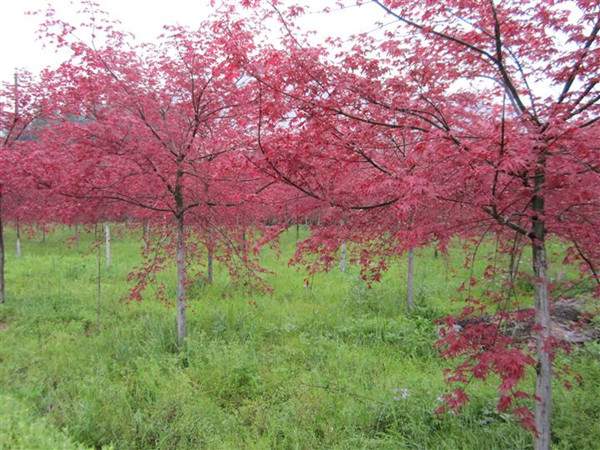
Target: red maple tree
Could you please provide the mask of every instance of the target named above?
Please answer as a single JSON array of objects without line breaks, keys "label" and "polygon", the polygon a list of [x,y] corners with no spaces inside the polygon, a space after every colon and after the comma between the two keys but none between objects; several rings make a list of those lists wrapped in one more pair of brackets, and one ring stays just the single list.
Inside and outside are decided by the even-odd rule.
[{"label": "red maple tree", "polygon": [[[229,37],[222,33],[225,18],[203,23],[195,31],[179,27],[166,27],[157,44],[137,43],[92,4],[85,4],[86,20],[81,28],[90,32],[89,43],[80,37],[75,27],[59,20],[50,11],[41,29],[47,41],[70,50],[72,57],[47,77],[53,94],[50,98],[53,124],[46,128],[38,146],[40,166],[36,179],[61,196],[84,201],[89,205],[128,205],[134,216],[140,210],[150,211],[160,223],[173,223],[175,228],[161,228],[170,235],[177,268],[177,332],[179,344],[183,343],[186,333],[187,240],[194,228],[218,231],[223,223],[237,223],[225,216],[244,217],[246,207],[259,194],[270,186],[248,160],[244,153],[252,150],[246,134],[247,110],[253,99],[251,86],[245,83],[236,59],[228,55]],[[242,24],[227,23],[228,29],[237,27],[237,45],[245,48],[251,46],[250,36],[243,31]]]},{"label": "red maple tree", "polygon": [[[516,234],[529,241],[532,253],[537,348],[532,359],[512,342],[496,339],[499,323],[478,327],[476,334],[460,333],[452,342],[445,336],[446,356],[471,355],[458,370],[484,377],[491,371],[502,377],[500,409],[524,395],[514,389],[528,365],[537,367],[535,419],[522,408],[514,409],[526,426],[536,432],[536,448],[547,449],[550,445],[552,342],[550,334],[550,299],[546,245],[549,238],[561,239],[583,263],[584,273],[597,282],[599,206],[596,200],[600,162],[597,144],[600,127],[599,85],[600,53],[598,42],[600,11],[597,2],[580,0],[570,6],[538,0],[429,2],[419,7],[407,0],[372,1],[394,22],[381,32],[381,37],[365,34],[356,37],[352,46],[333,38],[324,45],[313,45],[299,37],[293,25],[300,8],[293,7],[286,13],[270,2],[268,9],[283,22],[285,52],[275,48],[264,51],[261,63],[248,62],[249,70],[265,92],[259,117],[265,117],[259,146],[274,176],[309,196],[343,209],[388,209],[400,215],[399,223],[410,223],[406,212],[427,210],[414,225],[423,235],[445,240],[452,236],[469,237],[483,232],[494,233],[506,240]],[[458,407],[467,398],[460,389],[449,399]],[[294,131],[282,131],[284,122]]]}]

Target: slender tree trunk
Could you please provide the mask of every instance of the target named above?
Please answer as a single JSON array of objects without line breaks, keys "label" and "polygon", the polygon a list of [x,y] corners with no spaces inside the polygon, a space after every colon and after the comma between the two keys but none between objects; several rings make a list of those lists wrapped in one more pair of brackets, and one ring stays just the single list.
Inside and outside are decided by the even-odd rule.
[{"label": "slender tree trunk", "polygon": [[444,260],[445,281],[446,286],[447,286],[449,282],[450,262],[450,257],[449,250],[447,250],[446,253],[443,253],[442,256]]},{"label": "slender tree trunk", "polygon": [[186,273],[185,250],[185,242],[184,217],[182,212],[177,217],[176,255],[177,279],[177,337],[178,345],[181,349],[184,343],[186,335]]},{"label": "slender tree trunk", "polygon": [[75,240],[76,248],[79,249],[80,241],[80,233],[79,224],[76,223],[74,226],[75,226],[75,237],[74,235]]},{"label": "slender tree trunk", "polygon": [[508,268],[508,278],[510,285],[511,290],[513,290],[515,281],[518,274],[518,271],[522,254],[522,248],[519,244],[523,235],[517,232],[514,237],[510,253]]},{"label": "slender tree trunk", "polygon": [[21,247],[21,242],[20,225],[18,220],[16,223],[16,242],[15,246],[16,258],[20,258],[22,254]]},{"label": "slender tree trunk", "polygon": [[108,269],[111,265],[112,261],[111,248],[111,241],[110,226],[107,222],[104,225],[104,229],[105,251],[105,264]]},{"label": "slender tree trunk", "polygon": [[208,284],[212,284],[213,282],[213,250],[211,246],[208,246],[207,249],[207,280]]},{"label": "slender tree trunk", "polygon": [[0,193],[0,304],[5,303],[5,259],[4,238],[2,216],[2,197]]},{"label": "slender tree trunk", "polygon": [[509,277],[510,285],[513,286],[517,278],[520,264],[522,256],[522,249],[516,248],[511,255],[509,263]]},{"label": "slender tree trunk", "polygon": [[347,269],[347,248],[346,241],[342,241],[341,248],[341,253],[340,257],[339,268],[341,272],[345,273]]},{"label": "slender tree trunk", "polygon": [[537,365],[535,423],[537,434],[535,440],[535,450],[550,450],[551,438],[552,388],[552,362],[550,352],[550,328],[551,322],[550,309],[549,286],[547,272],[547,262],[545,242],[546,231],[544,219],[545,203],[542,191],[545,181],[545,148],[540,149],[534,181],[534,194],[531,202],[533,211],[531,239],[532,243],[532,261],[535,278],[535,307],[537,331],[536,336]]},{"label": "slender tree trunk", "polygon": [[546,252],[544,242],[533,242],[533,266],[536,279],[535,286],[535,297],[536,323],[539,328],[536,338],[538,361],[536,385],[536,396],[538,400],[535,412],[535,423],[538,434],[535,444],[535,450],[550,450],[550,435],[551,429],[550,424],[552,400],[552,362],[548,347],[550,338],[550,314],[548,285]]},{"label": "slender tree trunk", "polygon": [[94,233],[95,242],[96,248],[96,263],[97,267],[96,280],[97,281],[96,288],[97,301],[96,310],[96,326],[98,331],[100,327],[101,303],[101,242],[98,228],[98,224],[95,224]]},{"label": "slender tree trunk", "polygon": [[296,223],[296,242],[298,242],[300,237],[299,223]]},{"label": "slender tree trunk", "polygon": [[42,238],[41,242],[44,243],[46,242],[46,230],[45,225],[42,225]]},{"label": "slender tree trunk", "polygon": [[412,311],[414,307],[414,252],[413,248],[410,248],[407,253],[407,307],[409,311]]},{"label": "slender tree trunk", "polygon": [[147,250],[148,250],[149,228],[149,224],[147,219],[145,219],[143,223],[143,233],[144,249]]},{"label": "slender tree trunk", "polygon": [[514,284],[517,274],[518,266],[517,257],[516,253],[517,251],[513,246],[513,249],[510,255],[508,267],[508,275],[511,288],[515,285]]}]

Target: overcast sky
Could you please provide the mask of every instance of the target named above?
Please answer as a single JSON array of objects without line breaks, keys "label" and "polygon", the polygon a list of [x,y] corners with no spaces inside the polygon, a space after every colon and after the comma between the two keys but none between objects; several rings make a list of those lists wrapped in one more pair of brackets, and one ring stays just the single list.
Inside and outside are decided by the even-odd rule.
[{"label": "overcast sky", "polygon": [[[0,2],[0,40],[2,47],[0,70],[0,80],[7,81],[11,79],[16,68],[24,68],[34,72],[45,66],[54,65],[62,58],[49,49],[44,49],[35,36],[40,17],[24,15],[26,11],[45,9],[49,0],[5,0]],[[112,17],[121,21],[125,30],[132,32],[141,40],[146,41],[153,40],[161,31],[162,26],[168,24],[178,24],[194,27],[211,13],[210,0],[96,0]],[[374,28],[377,21],[382,19],[382,12],[372,5],[351,8],[328,15],[312,14],[305,19],[305,25],[322,33],[345,37],[353,33],[368,31]],[[61,18],[78,23],[76,16],[77,4],[69,0],[55,0],[51,2]],[[311,0],[312,6],[323,7],[329,3],[334,6],[336,2],[325,0]]]}]

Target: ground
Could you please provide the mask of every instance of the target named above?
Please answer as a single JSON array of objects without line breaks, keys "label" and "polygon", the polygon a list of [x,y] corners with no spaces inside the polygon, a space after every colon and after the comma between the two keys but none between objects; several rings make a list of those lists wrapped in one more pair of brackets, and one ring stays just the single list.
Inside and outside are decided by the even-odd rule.
[{"label": "ground", "polygon": [[[90,247],[91,233],[83,233],[78,247],[69,239],[74,230],[59,227],[42,242],[39,234],[23,240],[23,258],[14,258],[14,232],[8,230],[7,304],[0,306],[0,449],[272,449],[532,449],[532,438],[508,415],[496,413],[497,392],[494,379],[469,386],[472,400],[460,415],[434,413],[444,392],[443,368],[453,364],[440,358],[434,344],[438,333],[434,320],[461,307],[456,289],[471,273],[462,267],[464,252],[458,244],[451,249],[449,265],[431,249],[421,249],[416,258],[417,311],[407,314],[404,305],[404,263],[394,264],[381,283],[369,288],[358,277],[356,267],[344,274],[337,270],[313,277],[310,288],[304,288],[304,271],[286,265],[295,244],[295,231],[283,235],[280,256],[273,250],[265,251],[261,260],[274,272],[266,277],[273,293],[261,294],[233,285],[218,263],[213,287],[196,283],[190,289],[189,338],[185,350],[176,352],[174,310],[155,300],[151,289],[142,302],[127,302],[127,273],[140,262],[140,233],[114,227],[112,268],[102,267],[100,303],[96,294],[96,254]],[[600,344],[592,341],[559,358],[583,376],[583,382],[568,390],[556,381],[553,426],[554,449],[599,449],[600,437]],[[169,297],[174,297],[173,269],[163,275]],[[474,271],[475,277],[487,265],[484,255]],[[560,260],[559,249],[552,258]],[[533,386],[530,378],[524,388]]]}]

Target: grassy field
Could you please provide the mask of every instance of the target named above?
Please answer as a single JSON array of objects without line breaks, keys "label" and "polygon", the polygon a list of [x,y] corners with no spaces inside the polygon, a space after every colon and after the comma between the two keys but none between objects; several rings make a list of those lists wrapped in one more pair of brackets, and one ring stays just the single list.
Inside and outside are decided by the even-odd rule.
[{"label": "grassy field", "polygon": [[[471,402],[460,415],[435,415],[439,395],[445,392],[442,371],[449,363],[440,359],[434,346],[436,335],[435,319],[462,306],[450,299],[457,297],[456,288],[470,274],[462,268],[463,252],[457,249],[450,252],[450,269],[427,248],[416,255],[417,311],[407,315],[404,306],[404,264],[397,264],[371,289],[358,279],[356,267],[344,274],[337,271],[315,276],[308,290],[303,284],[305,273],[286,265],[295,245],[295,232],[282,236],[281,255],[266,249],[262,261],[274,272],[266,278],[273,287],[272,294],[256,294],[232,285],[218,264],[214,286],[193,285],[191,289],[188,344],[182,353],[175,350],[174,311],[153,299],[151,290],[142,303],[126,303],[127,274],[140,260],[140,236],[129,233],[114,233],[112,268],[102,268],[102,298],[97,303],[95,254],[90,248],[91,234],[83,234],[78,248],[65,243],[73,231],[61,228],[41,243],[39,237],[24,239],[22,258],[14,258],[14,234],[8,230],[7,304],[0,306],[0,449],[339,449],[532,449],[532,439],[511,417],[495,412],[497,397],[494,381],[470,385]],[[556,382],[553,439],[555,449],[600,449],[600,344],[591,343],[564,357],[584,379],[569,392]],[[164,275],[171,298],[175,290],[170,272]],[[481,260],[475,274],[487,264]]]}]

